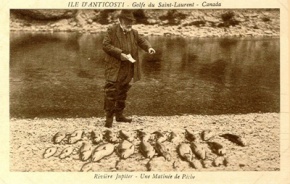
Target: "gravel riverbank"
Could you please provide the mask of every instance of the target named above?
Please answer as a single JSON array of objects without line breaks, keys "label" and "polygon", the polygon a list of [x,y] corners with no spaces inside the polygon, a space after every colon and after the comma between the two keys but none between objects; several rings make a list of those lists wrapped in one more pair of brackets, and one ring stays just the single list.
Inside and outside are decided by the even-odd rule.
[{"label": "gravel riverbank", "polygon": [[[138,138],[134,138],[135,150],[134,154],[125,160],[120,160],[115,152],[111,155],[98,162],[91,163],[91,171],[99,172],[134,171],[196,171],[188,162],[181,160],[176,151],[176,146],[182,142],[189,143],[184,137],[184,132],[185,128],[200,132],[207,129],[212,130],[215,134],[214,140],[223,144],[227,149],[226,157],[230,158],[230,165],[215,167],[211,165],[207,168],[198,169],[201,171],[269,171],[280,170],[279,126],[280,122],[278,113],[262,113],[258,114],[226,115],[203,116],[197,115],[169,116],[159,116],[154,117],[150,116],[133,116],[133,124],[115,123],[112,131],[117,133],[120,130],[126,130],[131,132],[136,135],[136,130],[142,129],[146,132],[151,133],[155,131],[168,132],[173,131],[177,133],[181,138],[179,142],[173,143],[166,141],[165,144],[172,157],[171,161],[167,161],[162,157],[156,156],[150,161],[142,156],[138,148],[140,142]],[[82,130],[89,132],[95,129],[102,131],[107,130],[103,126],[104,118],[87,118],[47,119],[10,119],[10,171],[25,171],[34,172],[55,171],[64,172],[78,172],[86,162],[80,161],[76,155],[72,155],[64,159],[55,156],[45,159],[42,156],[46,148],[53,146],[58,147],[58,155],[65,147],[72,146],[77,150],[85,139],[75,144],[69,145],[65,145],[53,144],[51,139],[57,132],[62,131],[70,133],[76,130]],[[231,133],[244,136],[247,142],[247,146],[242,147],[227,140],[217,135]],[[217,156],[208,149],[208,160],[212,161]]]}]

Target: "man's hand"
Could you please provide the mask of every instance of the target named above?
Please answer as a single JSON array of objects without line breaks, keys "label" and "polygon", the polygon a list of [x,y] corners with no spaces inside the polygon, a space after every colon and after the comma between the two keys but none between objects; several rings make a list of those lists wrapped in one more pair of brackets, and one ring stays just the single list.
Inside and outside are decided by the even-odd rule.
[{"label": "man's hand", "polygon": [[153,54],[157,52],[152,48],[149,48],[148,51],[149,54]]},{"label": "man's hand", "polygon": [[129,60],[128,59],[128,58],[126,54],[122,53],[121,54],[121,61]]}]

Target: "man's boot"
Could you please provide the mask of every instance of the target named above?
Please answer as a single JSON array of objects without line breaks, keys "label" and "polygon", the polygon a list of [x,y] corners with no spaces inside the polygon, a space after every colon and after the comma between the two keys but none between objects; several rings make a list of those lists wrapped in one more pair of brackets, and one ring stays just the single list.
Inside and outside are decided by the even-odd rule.
[{"label": "man's boot", "polygon": [[112,127],[114,114],[113,112],[108,111],[107,113],[106,111],[106,116],[105,127],[110,128]]},{"label": "man's boot", "polygon": [[132,121],[132,119],[131,118],[127,118],[124,116],[122,111],[118,112],[115,113],[116,117],[116,121],[119,122],[124,122],[131,123]]}]

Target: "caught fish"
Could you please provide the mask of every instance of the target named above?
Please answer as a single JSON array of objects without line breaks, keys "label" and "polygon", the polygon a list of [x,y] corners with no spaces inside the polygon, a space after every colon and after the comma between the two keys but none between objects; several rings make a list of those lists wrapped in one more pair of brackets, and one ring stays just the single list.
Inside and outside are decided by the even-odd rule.
[{"label": "caught fish", "polygon": [[203,132],[202,130],[201,136],[203,141],[207,141],[213,138],[214,137],[214,133],[210,130],[204,130]]},{"label": "caught fish", "polygon": [[63,159],[68,157],[73,153],[74,149],[75,148],[71,146],[66,148],[61,152],[61,154],[59,156],[60,159]]},{"label": "caught fish", "polygon": [[166,147],[162,142],[156,141],[156,146],[155,144],[156,151],[157,153],[165,158],[165,160],[169,161],[171,160],[171,156],[168,149]]},{"label": "caught fish", "polygon": [[48,148],[47,148],[43,154],[43,158],[48,158],[52,156],[54,156],[58,149],[57,147],[50,147]]},{"label": "caught fish", "polygon": [[165,142],[167,140],[167,136],[166,136],[162,133],[160,131],[156,131],[152,133],[156,135],[157,142],[158,141],[160,143]]},{"label": "caught fish", "polygon": [[201,145],[198,143],[192,142],[191,145],[192,150],[194,154],[195,154],[197,158],[201,159],[205,159],[206,157],[206,152],[202,145]]},{"label": "caught fish", "polygon": [[88,160],[91,156],[92,152],[92,145],[87,142],[84,142],[81,147],[79,151],[80,155],[80,160],[84,161]]},{"label": "caught fish", "polygon": [[82,146],[80,148],[80,152],[82,152],[91,151],[92,149],[92,145],[91,144],[87,142],[83,142]]},{"label": "caught fish", "polygon": [[84,131],[80,130],[77,130],[75,131],[71,134],[70,135],[68,141],[70,144],[73,144],[81,140],[82,140],[83,134],[84,136]]},{"label": "caught fish", "polygon": [[106,144],[101,145],[96,148],[95,149],[92,154],[92,162],[96,162],[102,159],[103,158],[108,156],[112,154],[113,153],[115,148],[113,144],[109,143],[104,143]]},{"label": "caught fish", "polygon": [[212,151],[218,155],[219,155],[221,156],[226,154],[226,150],[222,144],[215,142],[207,142],[207,143]]},{"label": "caught fish", "polygon": [[105,134],[104,136],[107,141],[111,143],[117,143],[119,141],[116,134],[113,132],[109,130],[107,130],[106,129]]},{"label": "caught fish", "polygon": [[120,129],[119,134],[121,138],[121,139],[126,140],[130,142],[133,142],[134,140],[134,135],[133,137],[132,133],[122,130],[121,131]]},{"label": "caught fish", "polygon": [[103,141],[103,136],[101,132],[94,130],[92,131],[91,132],[91,137],[93,144],[98,144]]},{"label": "caught fish", "polygon": [[137,134],[141,141],[147,142],[150,138],[150,134],[145,132],[141,130],[137,130]]},{"label": "caught fish", "polygon": [[89,162],[87,163],[85,163],[80,170],[82,172],[87,172],[92,171],[92,169],[93,163]]},{"label": "caught fish", "polygon": [[235,144],[245,147],[243,146],[247,146],[247,143],[244,137],[232,134],[226,133],[228,134],[224,134],[220,135],[222,137],[234,143],[237,143]]},{"label": "caught fish", "polygon": [[191,162],[193,158],[193,154],[189,144],[181,143],[178,147],[178,152],[181,158],[189,162]]},{"label": "caught fish", "polygon": [[196,159],[193,159],[190,163],[192,166],[193,167],[196,169],[200,169],[203,168],[203,167],[200,161]]},{"label": "caught fish", "polygon": [[190,130],[186,129],[185,132],[185,138],[191,142],[193,141],[197,141],[199,136],[199,133],[198,132],[194,132]]},{"label": "caught fish", "polygon": [[122,159],[126,159],[127,158],[133,154],[134,154],[135,146],[133,144],[126,140],[123,140],[118,146],[116,150],[116,151],[118,154]]},{"label": "caught fish", "polygon": [[146,141],[142,140],[139,147],[140,148],[140,152],[142,153],[144,157],[149,158],[150,158],[150,159],[154,157],[155,153],[155,149],[154,148],[151,144]]},{"label": "caught fish", "polygon": [[171,132],[170,134],[169,141],[175,143],[180,141],[180,137],[174,132]]},{"label": "caught fish", "polygon": [[134,148],[135,150],[134,144],[132,147],[124,151],[120,156],[122,159],[126,159],[132,155],[134,154]]},{"label": "caught fish", "polygon": [[66,133],[64,132],[57,132],[54,136],[52,140],[54,144],[60,144],[62,140],[63,141],[65,139],[66,135]]},{"label": "caught fish", "polygon": [[142,137],[141,141],[148,142],[151,137],[151,135],[147,133],[148,134],[146,134]]}]

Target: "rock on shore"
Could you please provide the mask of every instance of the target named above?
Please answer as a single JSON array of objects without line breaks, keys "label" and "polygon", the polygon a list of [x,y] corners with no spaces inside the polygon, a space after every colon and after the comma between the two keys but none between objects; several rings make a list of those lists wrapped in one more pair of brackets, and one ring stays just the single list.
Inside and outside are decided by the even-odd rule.
[{"label": "rock on shore", "polygon": [[[148,35],[163,35],[168,36],[172,35],[188,37],[213,37],[236,36],[240,37],[249,36],[269,36],[274,37],[279,36],[280,28],[279,9],[215,9],[201,10],[197,9],[189,10],[134,10],[134,15],[136,19],[136,23],[135,27],[141,34]],[[74,31],[82,33],[88,32],[93,34],[105,31],[109,25],[117,22],[117,16],[120,10],[11,10],[10,27],[10,31],[32,31],[37,32]]]}]

